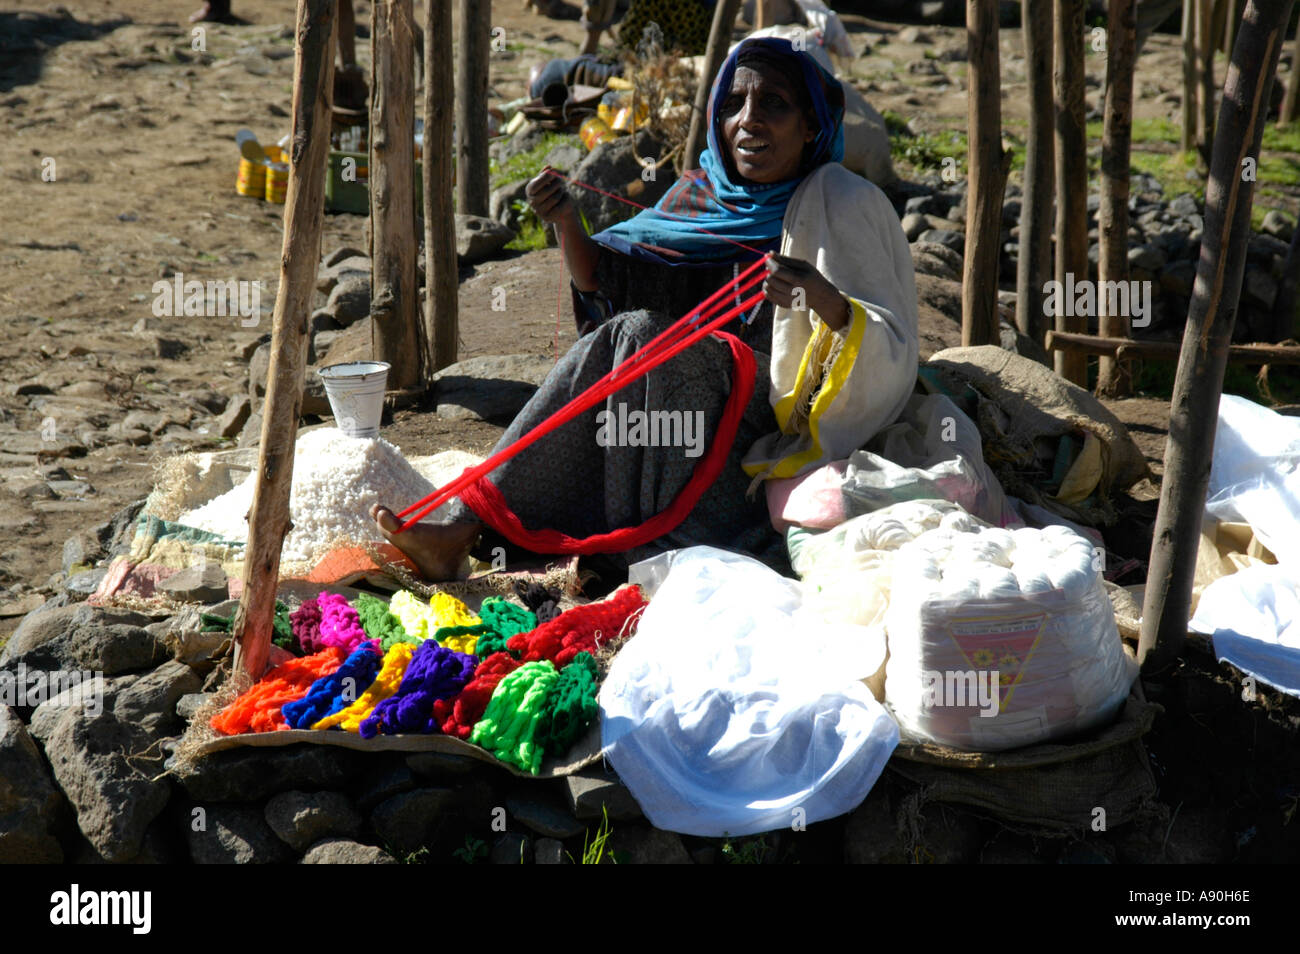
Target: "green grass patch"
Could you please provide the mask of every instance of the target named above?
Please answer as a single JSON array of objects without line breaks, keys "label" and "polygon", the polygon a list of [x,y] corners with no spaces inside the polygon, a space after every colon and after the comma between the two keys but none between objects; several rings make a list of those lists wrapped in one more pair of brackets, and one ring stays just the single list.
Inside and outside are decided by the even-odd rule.
[{"label": "green grass patch", "polygon": [[1270,123],[1265,126],[1263,137],[1263,146],[1264,150],[1289,152],[1300,154],[1300,121],[1294,121],[1283,127],[1279,127],[1274,123]]},{"label": "green grass patch", "polygon": [[922,133],[918,135],[913,134],[902,116],[892,111],[887,110],[882,113],[891,142],[891,155],[894,161],[904,163],[916,170],[931,173],[941,173],[945,167],[945,160],[953,159],[961,176],[965,174],[965,161],[968,150],[967,138],[964,132],[953,131],[937,134]]},{"label": "green grass patch", "polygon": [[519,214],[519,233],[504,247],[508,250],[525,252],[543,249],[548,246],[547,226],[543,224],[532,209],[522,202],[515,202],[515,207]]},{"label": "green grass patch", "polygon": [[545,164],[545,158],[556,146],[569,142],[578,142],[577,137],[559,132],[546,132],[541,140],[532,148],[510,157],[505,163],[499,163],[492,159],[489,169],[490,178],[493,188],[523,179],[530,179],[540,173]]},{"label": "green grass patch", "polygon": [[1134,150],[1131,155],[1130,164],[1132,170],[1150,175],[1158,180],[1167,200],[1189,192],[1203,201],[1205,182],[1197,167],[1197,158],[1194,152],[1159,153]]}]

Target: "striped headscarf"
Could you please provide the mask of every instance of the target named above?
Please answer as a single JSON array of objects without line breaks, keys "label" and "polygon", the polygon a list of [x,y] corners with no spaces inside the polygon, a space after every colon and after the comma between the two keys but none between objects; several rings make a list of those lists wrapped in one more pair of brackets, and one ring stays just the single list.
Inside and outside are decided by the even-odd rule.
[{"label": "striped headscarf", "polygon": [[[753,254],[738,243],[765,252],[779,248],[783,216],[790,197],[807,173],[821,164],[843,159],[843,87],[807,53],[795,51],[789,40],[767,37],[744,40],[727,58],[714,85],[708,106],[708,148],[701,153],[700,168],[688,171],[673,184],[656,206],[593,236],[594,241],[613,250],[640,259],[675,265],[705,265],[752,260]],[[721,106],[729,92],[743,53],[745,59],[785,60],[789,63],[773,63],[786,75],[802,76],[803,84],[795,89],[802,98],[805,90],[819,131],[807,149],[802,167],[795,177],[773,184],[757,184],[743,180],[732,171],[723,138]]]}]

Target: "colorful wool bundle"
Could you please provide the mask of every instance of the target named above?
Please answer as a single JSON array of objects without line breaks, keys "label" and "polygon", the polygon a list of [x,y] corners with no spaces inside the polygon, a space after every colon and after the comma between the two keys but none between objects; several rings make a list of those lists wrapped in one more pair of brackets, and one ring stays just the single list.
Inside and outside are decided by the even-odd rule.
[{"label": "colorful wool bundle", "polygon": [[313,654],[327,648],[320,640],[320,632],[321,610],[317,599],[313,597],[305,601],[289,615],[293,636],[302,652]]},{"label": "colorful wool bundle", "polygon": [[281,710],[288,728],[307,729],[326,716],[339,711],[354,701],[373,683],[384,658],[374,640],[366,640],[348,657],[336,671],[315,681],[303,698],[285,704]]},{"label": "colorful wool bundle", "polygon": [[482,602],[479,616],[490,629],[490,633],[480,636],[476,648],[476,653],[481,659],[505,650],[507,640],[516,635],[529,632],[536,628],[539,621],[535,614],[526,609],[500,597],[490,597]]},{"label": "colorful wool bundle", "polygon": [[414,652],[402,682],[396,693],[379,703],[359,727],[362,738],[372,738],[379,733],[390,735],[406,732],[432,733],[440,728],[432,715],[435,701],[456,696],[472,678],[478,661],[474,656],[457,652],[427,639]]},{"label": "colorful wool bundle", "polygon": [[389,610],[398,619],[409,636],[416,642],[422,642],[444,627],[477,625],[481,622],[463,602],[447,594],[435,593],[428,604],[421,601],[410,592],[403,590],[394,595],[390,603]]},{"label": "colorful wool bundle", "polygon": [[313,725],[312,729],[326,729],[337,726],[345,731],[358,733],[361,722],[367,717],[380,702],[396,693],[410,663],[414,647],[407,643],[396,643],[384,656],[383,664],[374,681],[358,699],[348,706],[322,719]]},{"label": "colorful wool bundle", "polygon": [[368,638],[379,640],[381,652],[386,652],[395,644],[401,642],[414,644],[416,642],[407,634],[399,619],[390,612],[388,604],[382,600],[365,593],[359,595],[353,603],[353,608],[357,611],[360,622]]},{"label": "colorful wool bundle", "polygon": [[209,724],[214,731],[224,735],[281,730],[288,728],[281,710],[285,704],[301,698],[309,691],[314,682],[339,668],[347,655],[338,647],[329,647],[319,653],[309,656],[293,659],[273,669],[211,719]]},{"label": "colorful wool bundle", "polygon": [[593,656],[581,651],[560,673],[548,698],[535,734],[535,743],[548,755],[560,755],[566,752],[595,718],[599,708],[597,698],[598,668]]},{"label": "colorful wool bundle", "polygon": [[471,655],[478,655],[477,650],[478,641],[485,636],[490,636],[494,633],[489,626],[481,623],[476,625],[442,627],[434,632],[432,638],[439,644],[453,650]]},{"label": "colorful wool bundle", "polygon": [[484,659],[475,670],[473,678],[458,696],[439,700],[434,703],[433,712],[434,719],[439,723],[444,734],[466,740],[471,734],[476,724],[482,717],[496,688],[505,676],[518,669],[521,663],[505,652],[498,652]]},{"label": "colorful wool bundle", "polygon": [[319,640],[326,645],[338,647],[351,654],[366,637],[357,612],[341,594],[323,591],[318,598],[321,615]]},{"label": "colorful wool bundle", "polygon": [[559,677],[555,667],[549,660],[527,662],[501,680],[493,694],[483,717],[475,726],[469,741],[492,752],[501,760],[533,774],[538,773],[544,752],[534,737],[545,708],[548,697]]},{"label": "colorful wool bundle", "polygon": [[633,584],[622,587],[606,600],[572,608],[528,633],[512,637],[506,647],[525,662],[549,660],[561,669],[570,664],[579,652],[595,653],[600,643],[611,641],[622,633],[629,620],[638,615],[647,604],[638,587]]}]

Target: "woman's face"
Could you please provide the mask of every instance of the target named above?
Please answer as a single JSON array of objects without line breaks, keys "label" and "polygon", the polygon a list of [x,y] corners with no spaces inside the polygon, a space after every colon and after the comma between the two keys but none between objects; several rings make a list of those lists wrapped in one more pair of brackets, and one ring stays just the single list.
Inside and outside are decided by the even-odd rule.
[{"label": "woman's face", "polygon": [[816,133],[799,107],[796,95],[785,78],[773,69],[743,67],[737,69],[729,92],[722,102],[720,111],[726,148],[739,175],[752,182],[762,184],[774,183],[796,176],[801,164],[804,146],[815,138]]}]

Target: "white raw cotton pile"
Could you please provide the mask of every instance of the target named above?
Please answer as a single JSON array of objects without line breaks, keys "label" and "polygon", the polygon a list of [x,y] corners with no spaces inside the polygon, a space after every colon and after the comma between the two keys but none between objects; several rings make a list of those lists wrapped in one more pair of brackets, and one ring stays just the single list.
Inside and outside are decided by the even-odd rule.
[{"label": "white raw cotton pile", "polygon": [[886,617],[890,654],[886,672],[886,697],[906,733],[961,748],[996,751],[1085,730],[1110,718],[1122,703],[1136,674],[1136,664],[1125,654],[1090,542],[1064,526],[1010,530],[992,528],[965,533],[942,525],[898,549],[893,564],[893,591]]},{"label": "white raw cotton pile", "polygon": [[[412,467],[397,447],[382,438],[366,439],[348,437],[336,428],[323,428],[303,433],[296,443],[290,502],[292,529],[283,543],[281,559],[286,562],[315,562],[337,546],[378,540],[381,536],[368,515],[372,504],[382,503],[398,511],[430,493],[435,486]],[[213,532],[228,540],[247,541],[247,515],[251,507],[256,474],[231,490],[178,518],[181,524]]]}]

